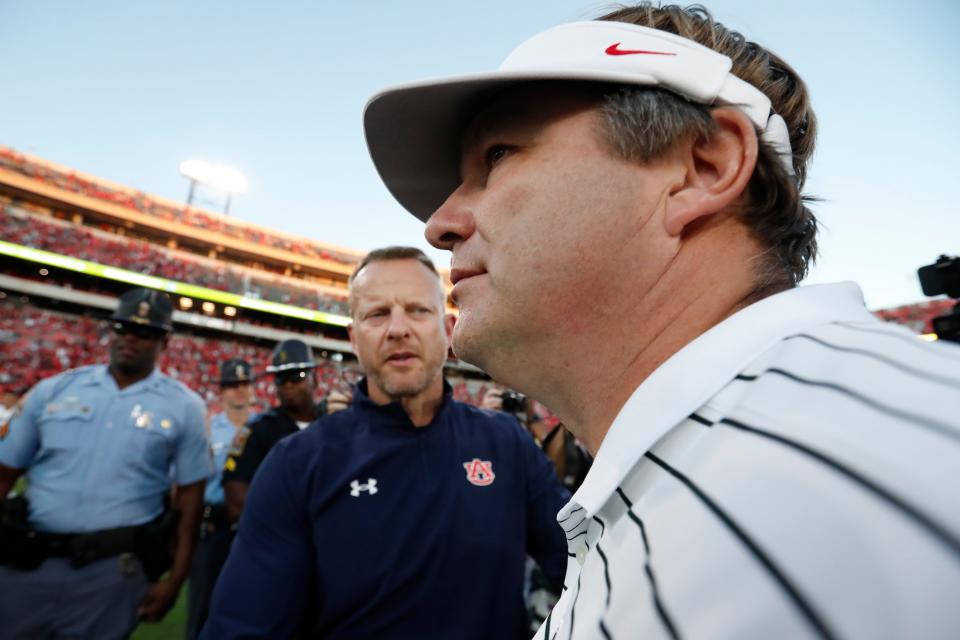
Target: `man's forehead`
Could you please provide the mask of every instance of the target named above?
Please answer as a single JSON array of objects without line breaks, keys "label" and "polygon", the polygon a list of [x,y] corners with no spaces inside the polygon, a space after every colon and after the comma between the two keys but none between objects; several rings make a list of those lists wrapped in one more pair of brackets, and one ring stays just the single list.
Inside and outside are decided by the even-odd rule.
[{"label": "man's forehead", "polygon": [[462,145],[464,150],[470,149],[482,140],[507,130],[543,125],[553,117],[588,108],[596,105],[601,85],[570,82],[538,82],[520,85],[500,92],[490,97],[478,108],[465,127],[462,136]]},{"label": "man's forehead", "polygon": [[437,291],[442,289],[439,278],[424,265],[415,259],[399,259],[373,262],[367,265],[358,273],[351,286],[351,294],[354,299],[363,302],[394,298],[401,295],[408,297],[421,295],[430,297]]}]

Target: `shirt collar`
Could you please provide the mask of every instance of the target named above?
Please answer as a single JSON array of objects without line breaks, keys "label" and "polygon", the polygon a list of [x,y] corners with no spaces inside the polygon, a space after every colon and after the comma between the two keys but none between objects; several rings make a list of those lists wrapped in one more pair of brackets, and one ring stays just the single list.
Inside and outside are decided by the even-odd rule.
[{"label": "shirt collar", "polygon": [[613,493],[636,463],[655,442],[706,402],[755,359],[784,338],[821,324],[840,321],[869,321],[875,319],[865,307],[861,290],[852,281],[834,284],[804,286],[773,295],[743,309],[713,327],[677,352],[654,371],[634,392],[621,409],[606,435],[584,482],[557,517],[562,519],[578,507],[582,507],[588,516],[596,513]]},{"label": "shirt collar", "polygon": [[[163,375],[159,368],[155,367],[148,376],[127,387],[120,391],[127,391],[131,389],[148,389],[153,387],[159,382]],[[116,381],[111,374],[109,370],[109,365],[103,365],[98,365],[99,371],[92,377],[92,381],[96,384],[101,385],[105,385],[117,391],[117,386]]]},{"label": "shirt collar", "polygon": [[[415,428],[410,421],[409,417],[399,402],[393,402],[383,405],[379,405],[368,396],[368,380],[365,376],[354,386],[352,406],[361,411],[374,412],[384,416],[394,417],[397,424]],[[443,389],[442,404],[430,424],[422,428],[428,428],[436,423],[451,404],[453,388],[444,377],[443,382]]]}]

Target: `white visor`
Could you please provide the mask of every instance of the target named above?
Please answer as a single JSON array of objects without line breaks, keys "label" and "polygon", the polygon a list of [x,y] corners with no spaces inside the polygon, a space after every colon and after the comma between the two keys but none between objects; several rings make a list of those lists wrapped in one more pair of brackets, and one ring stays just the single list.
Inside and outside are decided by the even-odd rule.
[{"label": "white visor", "polygon": [[541,33],[524,42],[510,54],[497,71],[393,86],[373,96],[366,105],[364,116],[366,140],[374,164],[386,186],[401,205],[424,222],[460,184],[461,136],[478,98],[511,85],[544,80],[590,81],[617,84],[661,87],[702,105],[730,105],[739,107],[762,133],[762,140],[778,151],[790,176],[794,174],[788,130],[781,116],[771,113],[771,101],[761,91],[730,73],[731,59],[690,40],[662,31],[618,22],[594,21],[563,24]]}]

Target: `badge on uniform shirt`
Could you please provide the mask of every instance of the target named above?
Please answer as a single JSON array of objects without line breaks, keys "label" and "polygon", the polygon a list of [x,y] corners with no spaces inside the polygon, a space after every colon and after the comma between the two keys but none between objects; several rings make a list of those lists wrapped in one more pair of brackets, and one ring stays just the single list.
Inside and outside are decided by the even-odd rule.
[{"label": "badge on uniform shirt", "polygon": [[152,426],[153,418],[153,414],[150,412],[144,411],[140,404],[136,404],[130,414],[135,426],[138,428],[149,428]]},{"label": "badge on uniform shirt", "polygon": [[238,457],[242,454],[247,441],[251,433],[251,429],[244,427],[239,429],[232,440],[228,451],[228,455]]},{"label": "badge on uniform shirt", "polygon": [[162,429],[169,430],[172,426],[172,422],[169,418],[165,418],[160,421],[160,425]]},{"label": "badge on uniform shirt", "polygon": [[479,458],[475,458],[471,461],[463,463],[466,473],[466,477],[469,482],[476,486],[487,486],[493,483],[495,475],[492,469],[492,462],[480,460]]}]

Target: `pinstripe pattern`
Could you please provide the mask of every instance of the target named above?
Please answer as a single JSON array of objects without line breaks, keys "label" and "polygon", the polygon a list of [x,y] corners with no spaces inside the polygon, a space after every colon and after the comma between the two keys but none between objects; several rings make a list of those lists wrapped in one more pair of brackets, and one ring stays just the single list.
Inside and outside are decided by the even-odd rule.
[{"label": "pinstripe pattern", "polygon": [[[562,638],[953,638],[960,621],[955,595],[960,587],[960,348],[921,342],[898,327],[878,323],[829,297],[824,290],[798,292],[767,305],[764,314],[750,312],[727,320],[718,340],[709,334],[685,350],[696,352],[663,364],[664,375],[641,386],[611,427],[584,486],[558,517],[568,534],[571,555],[566,584],[576,584],[575,597],[562,599],[551,616],[551,632]],[[670,423],[653,407],[669,407],[677,380],[692,380],[705,389],[699,403]],[[738,358],[742,364],[718,384],[710,376]],[[623,462],[632,437],[651,444]],[[739,334],[752,358],[736,354]],[[809,313],[808,323],[776,320]],[[688,390],[681,389],[676,403],[690,402]],[[607,488],[613,477],[622,478],[614,489]],[[706,373],[691,368],[709,362]],[[762,332],[782,333],[770,341]]]}]

